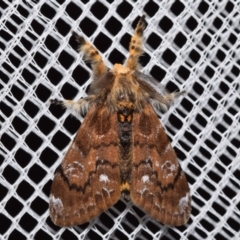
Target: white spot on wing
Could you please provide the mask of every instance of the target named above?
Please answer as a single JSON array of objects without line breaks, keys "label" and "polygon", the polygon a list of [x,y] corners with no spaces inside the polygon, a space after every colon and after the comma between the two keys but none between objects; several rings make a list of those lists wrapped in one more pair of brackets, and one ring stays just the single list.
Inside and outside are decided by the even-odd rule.
[{"label": "white spot on wing", "polygon": [[105,182],[110,182],[110,181],[107,175],[103,174],[102,173],[99,177],[99,181],[103,182],[107,183]]},{"label": "white spot on wing", "polygon": [[171,144],[169,143],[165,148],[164,152],[162,153],[164,154],[168,152],[171,148]]},{"label": "white spot on wing", "polygon": [[74,150],[78,150],[78,148],[76,144],[75,143],[75,142],[72,143],[72,147]]},{"label": "white spot on wing", "polygon": [[187,193],[185,197],[182,197],[179,201],[180,214],[181,213],[183,213],[188,206],[189,202],[189,193]]},{"label": "white spot on wing", "polygon": [[115,191],[113,189],[109,189],[109,191],[107,188],[103,187],[103,191],[104,189],[108,194],[110,197],[112,191],[113,192]]},{"label": "white spot on wing", "polygon": [[141,182],[145,182],[144,183],[149,181],[149,176],[148,175],[144,175],[141,180],[143,181]]},{"label": "white spot on wing", "polygon": [[78,178],[82,176],[79,175],[83,175],[83,170],[85,169],[84,165],[83,165],[77,161],[73,161],[73,163],[71,163],[64,167],[65,170],[64,171],[65,174],[72,177],[73,176]]},{"label": "white spot on wing", "polygon": [[165,164],[162,164],[161,168],[164,173],[163,177],[165,178],[171,176],[176,172],[177,168],[177,166],[176,165],[171,163],[172,162],[168,160],[163,163]]},{"label": "white spot on wing", "polygon": [[145,191],[147,191],[147,188],[143,188],[142,190],[138,191],[137,192],[141,195],[141,199]]},{"label": "white spot on wing", "polygon": [[55,197],[52,193],[49,198],[50,204],[53,209],[60,214],[62,213],[63,209],[64,209],[63,204],[60,198],[57,197],[56,199]]}]

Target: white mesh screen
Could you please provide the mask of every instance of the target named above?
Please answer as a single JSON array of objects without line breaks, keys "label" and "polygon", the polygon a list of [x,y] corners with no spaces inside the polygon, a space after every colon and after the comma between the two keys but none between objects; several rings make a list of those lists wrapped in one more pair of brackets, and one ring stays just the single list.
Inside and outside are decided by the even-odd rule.
[{"label": "white mesh screen", "polygon": [[[1,43],[0,98],[1,102],[0,185],[0,239],[144,239],[240,239],[240,120],[240,94],[239,79],[240,57],[240,1],[183,0],[157,1],[136,0],[118,1],[75,0],[37,1],[4,0],[1,4]],[[86,95],[85,91],[90,82],[90,69],[76,51],[77,44],[71,36],[71,28],[83,35],[99,49],[108,65],[123,61],[127,53],[128,44],[137,18],[145,13],[148,26],[145,32],[144,45],[145,54],[142,58],[143,72],[149,74],[167,86],[169,90],[186,89],[188,93],[173,106],[161,118],[176,151],[191,188],[193,210],[191,218],[187,224],[181,227],[171,227],[162,225],[151,219],[132,204],[121,199],[117,204],[89,223],[72,228],[59,228],[50,221],[48,209],[48,197],[55,170],[60,163],[81,122],[58,106],[50,106],[48,99],[77,99]]]}]

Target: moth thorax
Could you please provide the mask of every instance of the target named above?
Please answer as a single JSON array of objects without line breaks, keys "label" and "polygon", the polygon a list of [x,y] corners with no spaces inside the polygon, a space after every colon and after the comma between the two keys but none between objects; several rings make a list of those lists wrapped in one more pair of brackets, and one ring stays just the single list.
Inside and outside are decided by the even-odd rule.
[{"label": "moth thorax", "polygon": [[111,70],[114,74],[118,75],[119,74],[126,74],[130,72],[130,69],[129,68],[124,66],[121,64],[116,64],[112,67],[114,68]]}]

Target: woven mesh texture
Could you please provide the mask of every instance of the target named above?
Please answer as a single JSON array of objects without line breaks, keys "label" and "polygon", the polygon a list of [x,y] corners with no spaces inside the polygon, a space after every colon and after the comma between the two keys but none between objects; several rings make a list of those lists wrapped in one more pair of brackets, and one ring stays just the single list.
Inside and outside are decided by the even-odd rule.
[{"label": "woven mesh texture", "polygon": [[[240,239],[240,90],[239,82],[240,54],[240,1],[183,0],[157,1],[135,0],[118,1],[74,0],[38,1],[2,0],[1,5],[0,36],[1,55],[0,84],[0,99],[1,103],[0,122],[1,126],[0,159],[0,239],[72,239],[196,239]],[[50,188],[54,173],[61,161],[82,120],[74,118],[70,113],[60,107],[49,104],[49,98],[66,99],[78,99],[86,95],[86,90],[91,80],[89,66],[84,63],[81,55],[76,52],[77,44],[71,36],[72,29],[83,35],[99,49],[106,63],[110,66],[125,59],[131,34],[138,18],[145,13],[148,25],[145,31],[144,44],[145,55],[141,59],[144,73],[149,74],[165,85],[171,91],[186,89],[188,93],[176,103],[161,119],[187,177],[191,189],[193,209],[190,220],[186,225],[179,227],[165,226],[151,219],[131,203],[121,199],[117,204],[90,222],[73,228],[61,228],[54,225],[49,218],[48,204]]]}]

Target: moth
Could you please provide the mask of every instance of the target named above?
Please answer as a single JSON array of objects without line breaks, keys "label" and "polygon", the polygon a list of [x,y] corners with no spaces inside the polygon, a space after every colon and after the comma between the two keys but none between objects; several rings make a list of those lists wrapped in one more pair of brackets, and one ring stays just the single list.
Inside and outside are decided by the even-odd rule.
[{"label": "moth", "polygon": [[81,36],[77,35],[74,31],[72,33],[79,45],[79,51],[83,52],[85,60],[91,63],[93,71],[93,79],[89,89],[88,96],[78,101],[65,100],[65,101],[52,100],[52,102],[63,106],[85,116],[84,120],[77,133],[61,164],[57,170],[52,184],[50,196],[50,217],[56,225],[65,227],[81,224],[87,222],[112,206],[120,199],[121,195],[127,199],[131,199],[133,203],[154,219],[164,224],[176,226],[183,225],[188,221],[191,210],[191,198],[186,178],[178,162],[177,157],[157,116],[155,109],[167,110],[175,99],[184,93],[176,92],[170,93],[162,86],[157,86],[156,80],[140,72],[139,57],[143,54],[142,43],[143,32],[146,26],[145,16],[142,16],[136,27],[129,46],[129,56],[124,65],[120,64],[115,64],[112,69],[107,68],[97,50]]}]

